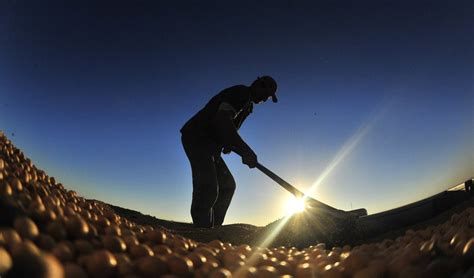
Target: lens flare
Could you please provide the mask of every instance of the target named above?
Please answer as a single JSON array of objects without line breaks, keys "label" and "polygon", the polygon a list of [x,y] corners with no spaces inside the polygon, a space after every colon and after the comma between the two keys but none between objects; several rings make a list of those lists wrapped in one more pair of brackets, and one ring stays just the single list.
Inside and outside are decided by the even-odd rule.
[{"label": "lens flare", "polygon": [[290,198],[289,198],[285,206],[285,213],[288,215],[294,215],[292,214],[303,212],[305,209],[305,202],[304,198],[297,198],[293,196]]},{"label": "lens flare", "polygon": [[[370,119],[369,122],[362,126],[342,147],[333,160],[313,184],[308,192],[306,192],[306,196],[311,196],[319,185],[339,164],[343,159],[347,157],[356,146],[371,129],[382,116],[387,112],[390,103],[386,102],[380,109],[377,109]],[[269,246],[292,217],[292,214],[296,213],[296,211],[304,211],[306,207],[304,203],[305,197],[299,200],[295,197],[293,197],[287,201],[286,209],[287,215],[278,222],[277,225],[272,228],[271,231],[257,246],[264,248]],[[257,251],[248,258],[246,265],[253,265],[259,260],[258,253]],[[243,265],[236,270],[237,274],[241,273],[246,268]]]}]

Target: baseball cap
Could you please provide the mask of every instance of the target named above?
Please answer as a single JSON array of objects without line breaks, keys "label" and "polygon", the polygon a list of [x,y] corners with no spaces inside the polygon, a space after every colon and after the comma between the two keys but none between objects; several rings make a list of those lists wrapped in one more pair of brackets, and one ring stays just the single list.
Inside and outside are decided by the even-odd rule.
[{"label": "baseball cap", "polygon": [[277,84],[275,80],[272,77],[268,76],[263,76],[258,78],[262,83],[262,84],[264,87],[269,89],[272,93],[271,92],[272,101],[275,103],[279,102],[278,101],[278,99],[276,95],[277,88]]}]

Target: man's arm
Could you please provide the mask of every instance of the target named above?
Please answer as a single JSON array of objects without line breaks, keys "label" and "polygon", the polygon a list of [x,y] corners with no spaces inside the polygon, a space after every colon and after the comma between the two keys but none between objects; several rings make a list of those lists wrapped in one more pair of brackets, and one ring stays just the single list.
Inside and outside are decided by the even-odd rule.
[{"label": "man's arm", "polygon": [[[233,120],[234,125],[237,131],[239,130],[245,120],[248,116],[248,115],[252,113],[253,108],[251,104],[250,105],[250,106],[244,108],[244,110],[234,119]],[[228,154],[231,153],[232,149],[227,147],[224,147],[223,152],[224,154]]]},{"label": "man's arm", "polygon": [[225,148],[230,149],[238,154],[242,157],[243,163],[247,165],[252,168],[256,166],[257,160],[257,156],[253,151],[245,142],[240,136],[237,131],[236,127],[233,121],[233,112],[230,110],[225,110],[221,109],[217,111],[217,112],[213,120],[213,125],[215,129],[217,135],[224,145]]}]

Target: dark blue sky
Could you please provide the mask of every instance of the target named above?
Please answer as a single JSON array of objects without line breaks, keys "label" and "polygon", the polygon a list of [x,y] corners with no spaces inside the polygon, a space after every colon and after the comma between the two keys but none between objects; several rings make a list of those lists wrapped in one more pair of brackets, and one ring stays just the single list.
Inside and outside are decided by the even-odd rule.
[{"label": "dark blue sky", "polygon": [[[84,196],[103,200],[168,219],[190,222],[189,209],[192,189],[189,165],[180,143],[179,128],[214,95],[224,88],[237,84],[250,84],[258,75],[271,74],[279,84],[279,102],[258,105],[241,130],[241,134],[258,154],[261,162],[304,191],[311,191],[313,197],[343,209],[365,207],[372,213],[416,200],[473,176],[474,125],[473,106],[474,10],[472,1],[319,1],[232,1],[3,1],[0,7],[0,128],[41,168]],[[281,205],[289,195],[256,170],[248,170],[235,155],[224,156],[239,185],[226,223],[243,222],[264,225],[282,216]]]}]

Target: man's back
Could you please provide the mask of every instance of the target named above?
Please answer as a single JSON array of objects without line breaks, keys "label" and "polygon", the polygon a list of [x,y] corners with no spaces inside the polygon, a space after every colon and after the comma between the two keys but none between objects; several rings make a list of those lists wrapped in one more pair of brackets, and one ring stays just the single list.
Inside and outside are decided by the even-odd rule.
[{"label": "man's back", "polygon": [[215,139],[215,132],[212,126],[213,119],[221,105],[226,106],[234,110],[234,123],[238,129],[245,118],[252,110],[252,104],[250,98],[250,87],[243,85],[237,85],[225,89],[213,97],[211,99],[204,107],[189,120],[185,124],[181,129],[181,133],[184,135],[194,135],[209,136]]}]

